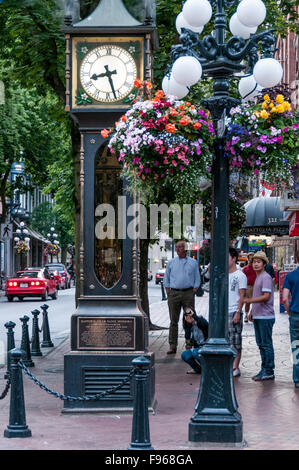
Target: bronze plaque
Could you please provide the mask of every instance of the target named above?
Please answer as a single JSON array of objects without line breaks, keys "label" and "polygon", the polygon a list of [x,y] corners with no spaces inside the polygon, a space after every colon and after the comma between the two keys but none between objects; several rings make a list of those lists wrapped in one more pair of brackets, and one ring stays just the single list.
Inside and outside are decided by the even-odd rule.
[{"label": "bronze plaque", "polygon": [[78,342],[77,340],[78,349],[93,350],[135,350],[135,318],[129,317],[78,317]]}]

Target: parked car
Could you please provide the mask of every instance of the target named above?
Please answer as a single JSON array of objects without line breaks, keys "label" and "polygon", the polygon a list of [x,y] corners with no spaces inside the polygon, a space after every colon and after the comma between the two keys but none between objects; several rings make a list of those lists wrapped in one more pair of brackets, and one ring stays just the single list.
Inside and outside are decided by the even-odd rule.
[{"label": "parked car", "polygon": [[51,274],[53,274],[56,281],[57,288],[58,290],[62,289],[66,289],[66,279],[57,269],[50,267],[48,268]]},{"label": "parked car", "polygon": [[148,271],[148,281],[151,281],[153,278],[152,272],[149,270]]},{"label": "parked car", "polygon": [[156,285],[160,283],[164,278],[165,270],[166,270],[165,268],[163,269],[158,270],[158,271],[155,276],[155,283]]},{"label": "parked car", "polygon": [[18,271],[15,277],[7,279],[6,290],[6,296],[9,302],[13,301],[14,297],[18,297],[18,299],[22,301],[26,297],[41,297],[42,301],[47,301],[49,296],[50,297],[55,300],[57,299],[57,290],[56,281],[54,277],[47,268],[27,268],[26,270]]},{"label": "parked car", "polygon": [[71,277],[66,268],[64,264],[60,263],[49,263],[45,265],[45,266],[50,269],[54,269],[58,271],[61,276],[64,277],[65,281],[65,285],[67,289],[71,287]]}]

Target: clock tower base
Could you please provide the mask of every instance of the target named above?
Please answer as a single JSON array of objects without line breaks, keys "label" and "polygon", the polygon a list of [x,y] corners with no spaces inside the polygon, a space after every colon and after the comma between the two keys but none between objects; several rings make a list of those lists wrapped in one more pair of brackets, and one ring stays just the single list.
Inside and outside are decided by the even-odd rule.
[{"label": "clock tower base", "polygon": [[[65,395],[77,396],[92,395],[103,392],[114,387],[127,377],[132,369],[132,361],[141,355],[144,355],[150,362],[150,371],[148,379],[148,393],[149,413],[155,413],[157,403],[155,399],[155,377],[154,352],[144,354],[137,352],[124,354],[116,353],[103,353],[71,351],[64,356],[65,378]],[[116,392],[108,395],[101,400],[81,401],[65,401],[62,413],[128,414],[133,414],[134,390],[134,378],[132,377],[129,382]]]},{"label": "clock tower base", "polygon": [[153,352],[148,352],[148,320],[146,316],[138,307],[138,301],[134,298],[111,299],[104,297],[91,299],[80,298],[77,310],[71,317],[71,351],[64,356],[64,395],[74,397],[80,397],[91,396],[104,393],[103,398],[96,400],[65,400],[62,413],[87,413],[129,414],[133,413],[134,395],[134,375],[113,393],[109,391],[123,382],[130,374],[133,368],[132,361],[138,357],[143,356],[150,360],[148,382],[148,394],[149,412],[153,413],[156,407],[155,392],[155,356]]}]

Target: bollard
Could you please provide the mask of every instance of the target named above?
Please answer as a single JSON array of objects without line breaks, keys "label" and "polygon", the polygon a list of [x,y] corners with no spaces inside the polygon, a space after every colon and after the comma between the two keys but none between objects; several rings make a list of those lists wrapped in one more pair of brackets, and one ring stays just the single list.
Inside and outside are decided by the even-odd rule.
[{"label": "bollard", "polygon": [[161,285],[162,297],[162,301],[168,300],[167,299],[167,297],[165,293],[164,284],[163,280],[160,281]]},{"label": "bollard", "polygon": [[34,356],[41,356],[43,355],[40,349],[39,332],[38,320],[38,316],[40,312],[40,311],[36,309],[30,313],[34,314],[33,315],[32,339],[31,344],[31,355]]},{"label": "bollard", "polygon": [[28,322],[30,319],[28,316],[24,315],[25,316],[19,319],[22,323],[22,332],[21,349],[23,352],[23,362],[26,367],[34,367],[35,365],[31,358],[30,344],[28,328]]},{"label": "bollard", "polygon": [[49,307],[49,306],[45,304],[40,307],[42,309],[43,319],[42,329],[43,333],[43,340],[41,344],[41,347],[54,347],[54,345],[52,341],[51,341],[49,324],[48,319],[48,314],[47,310]]},{"label": "bollard", "polygon": [[11,359],[11,384],[10,407],[10,411],[9,424],[4,432],[4,437],[11,438],[20,438],[31,437],[31,431],[26,424],[25,408],[23,384],[22,370],[19,364],[19,362],[22,357],[22,351],[19,349],[14,349],[10,351]]},{"label": "bollard", "polygon": [[10,370],[10,365],[11,359],[9,353],[9,351],[15,348],[14,332],[13,330],[16,325],[14,322],[10,321],[4,324],[7,329],[7,369],[6,373],[4,377],[6,379],[8,379],[9,374]]},{"label": "bollard", "polygon": [[133,360],[132,363],[135,369],[134,398],[134,405],[132,425],[132,430],[131,443],[128,450],[154,450],[150,442],[149,420],[148,413],[148,379],[150,362],[147,358],[140,356]]}]

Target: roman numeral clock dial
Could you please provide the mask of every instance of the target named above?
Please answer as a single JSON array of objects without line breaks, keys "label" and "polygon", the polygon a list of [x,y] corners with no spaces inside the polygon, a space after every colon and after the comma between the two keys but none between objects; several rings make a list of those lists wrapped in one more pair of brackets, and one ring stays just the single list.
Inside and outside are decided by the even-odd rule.
[{"label": "roman numeral clock dial", "polygon": [[83,89],[90,97],[99,102],[106,103],[112,103],[122,100],[129,95],[134,86],[134,82],[137,77],[137,69],[135,61],[131,54],[124,49],[115,45],[102,45],[91,50],[83,59],[80,69],[80,78]]}]

